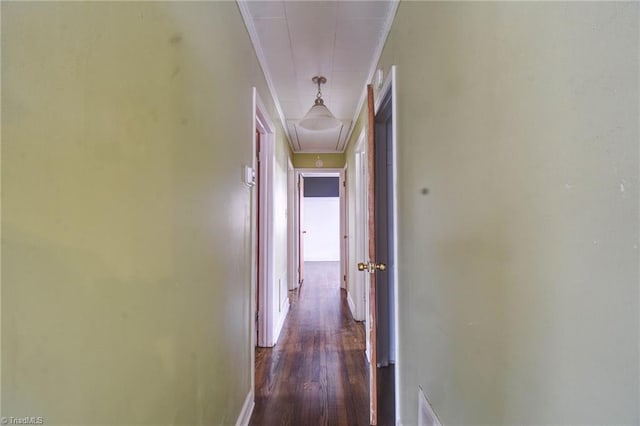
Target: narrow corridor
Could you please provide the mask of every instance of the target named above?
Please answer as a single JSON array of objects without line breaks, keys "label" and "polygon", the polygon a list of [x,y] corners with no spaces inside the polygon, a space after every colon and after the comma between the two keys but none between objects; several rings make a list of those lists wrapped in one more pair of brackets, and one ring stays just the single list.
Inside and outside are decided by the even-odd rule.
[{"label": "narrow corridor", "polygon": [[256,348],[256,403],[250,425],[369,425],[368,368],[364,352],[365,341],[363,325],[354,321],[347,303],[345,291],[340,289],[340,262],[305,262],[305,283],[295,292],[291,292],[291,308],[276,346],[272,348]]}]

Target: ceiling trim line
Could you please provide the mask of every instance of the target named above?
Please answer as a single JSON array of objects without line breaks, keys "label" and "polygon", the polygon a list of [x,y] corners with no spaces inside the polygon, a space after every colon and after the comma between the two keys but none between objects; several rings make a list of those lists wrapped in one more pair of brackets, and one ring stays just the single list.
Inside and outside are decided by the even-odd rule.
[{"label": "ceiling trim line", "polygon": [[347,129],[346,136],[342,141],[342,147],[338,152],[344,153],[346,150],[347,144],[349,140],[348,136],[349,136],[354,126],[354,122],[353,121],[349,123],[349,128]]},{"label": "ceiling trim line", "polygon": [[344,129],[344,124],[342,124],[340,130],[336,144],[336,146],[335,150],[339,152],[339,145],[340,147],[342,133]]},{"label": "ceiling trim line", "polygon": [[393,22],[395,18],[400,0],[392,0],[391,12],[387,17],[385,22],[383,31],[375,51],[371,65],[370,65],[368,77],[363,86],[361,96],[353,118],[352,125],[346,138],[342,153],[346,151],[351,136],[355,127],[353,123],[356,123],[362,109],[363,108],[367,93],[366,87],[372,80],[374,75],[392,26]]},{"label": "ceiling trim line", "polygon": [[302,149],[298,132],[297,127],[294,122],[293,127],[295,132],[296,140],[297,144],[298,142],[298,151],[301,152],[302,152]]},{"label": "ceiling trim line", "polygon": [[277,96],[273,82],[269,73],[264,52],[261,46],[252,16],[246,3],[248,0],[235,0],[240,12],[246,28],[248,32],[256,55],[261,68],[280,120],[287,141],[292,149],[293,147],[283,111],[279,100]]}]

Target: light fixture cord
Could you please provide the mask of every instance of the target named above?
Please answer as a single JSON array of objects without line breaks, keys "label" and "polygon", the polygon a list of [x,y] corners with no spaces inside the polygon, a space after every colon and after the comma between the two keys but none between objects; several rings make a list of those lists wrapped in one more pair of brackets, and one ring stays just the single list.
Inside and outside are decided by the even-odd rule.
[{"label": "light fixture cord", "polygon": [[318,91],[316,97],[316,99],[314,103],[316,105],[324,105],[323,98],[322,100],[321,86],[321,82],[319,78],[317,82],[318,87]]}]

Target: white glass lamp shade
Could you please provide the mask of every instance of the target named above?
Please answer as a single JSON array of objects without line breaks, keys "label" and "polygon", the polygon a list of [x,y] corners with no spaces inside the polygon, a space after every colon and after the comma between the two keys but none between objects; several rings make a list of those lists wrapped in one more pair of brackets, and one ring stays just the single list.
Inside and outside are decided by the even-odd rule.
[{"label": "white glass lamp shade", "polygon": [[299,122],[299,126],[312,131],[317,131],[333,129],[341,125],[340,121],[336,119],[326,106],[322,103],[316,102],[301,121]]}]

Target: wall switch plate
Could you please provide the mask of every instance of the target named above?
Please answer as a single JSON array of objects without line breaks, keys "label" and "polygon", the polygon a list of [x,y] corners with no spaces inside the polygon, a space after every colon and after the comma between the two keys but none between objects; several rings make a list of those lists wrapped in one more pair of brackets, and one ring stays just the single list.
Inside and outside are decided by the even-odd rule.
[{"label": "wall switch plate", "polygon": [[384,82],[384,72],[380,69],[378,69],[376,73],[376,78],[375,83],[378,90],[381,89]]},{"label": "wall switch plate", "polygon": [[255,184],[255,171],[252,167],[245,165],[243,167],[243,183],[249,187],[253,187]]}]

